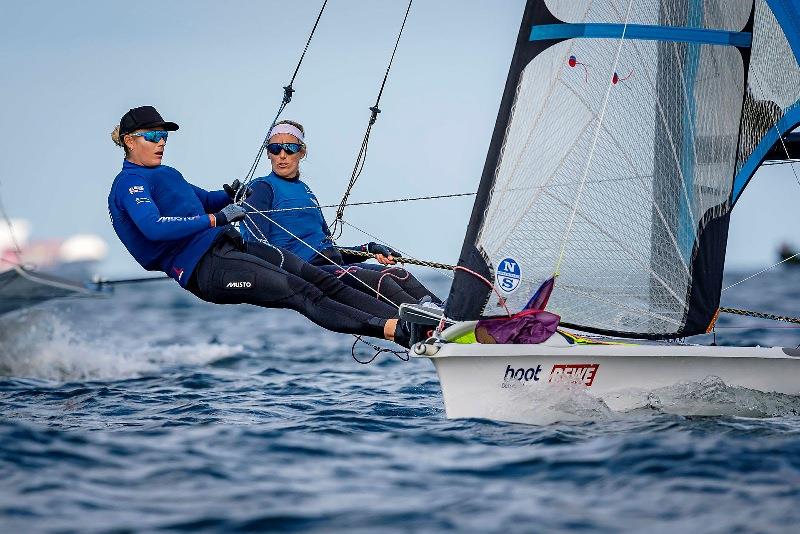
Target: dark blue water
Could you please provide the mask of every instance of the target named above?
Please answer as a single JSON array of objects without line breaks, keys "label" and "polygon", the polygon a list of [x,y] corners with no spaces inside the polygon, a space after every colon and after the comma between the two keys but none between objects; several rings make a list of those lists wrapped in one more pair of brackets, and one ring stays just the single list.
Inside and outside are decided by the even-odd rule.
[{"label": "dark blue water", "polygon": [[[670,394],[684,404],[715,404],[727,416],[691,417],[666,414],[650,406],[625,414],[586,410],[581,398],[563,408],[569,421],[530,426],[477,420],[445,420],[437,376],[428,360],[403,361],[384,355],[368,366],[356,364],[350,356],[351,337],[323,332],[293,312],[204,304],[168,282],[119,290],[113,298],[57,304],[0,319],[0,532],[219,531],[413,532],[417,531],[524,532],[582,530],[596,532],[796,532],[800,517],[800,398],[743,391],[713,382],[678,387]],[[724,293],[723,304],[786,314],[800,314],[800,270],[771,272]],[[781,324],[739,317],[721,318],[718,343],[798,346],[800,331]]]}]

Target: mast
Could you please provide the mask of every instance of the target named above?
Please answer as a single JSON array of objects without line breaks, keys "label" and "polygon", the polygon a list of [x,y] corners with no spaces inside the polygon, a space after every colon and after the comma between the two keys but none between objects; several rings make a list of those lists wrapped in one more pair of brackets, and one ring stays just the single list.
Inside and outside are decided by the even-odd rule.
[{"label": "mast", "polygon": [[[459,259],[458,265],[474,272],[491,281],[492,277],[492,270],[485,256],[475,245],[484,217],[484,212],[489,201],[506,131],[510,117],[516,91],[522,71],[531,59],[550,46],[554,41],[530,41],[531,28],[535,25],[560,23],[551,13],[543,0],[528,0],[525,6],[505,86],[481,178]],[[448,299],[445,314],[455,320],[469,320],[479,316],[491,292],[486,283],[478,277],[463,270],[456,270],[454,279]]]}]

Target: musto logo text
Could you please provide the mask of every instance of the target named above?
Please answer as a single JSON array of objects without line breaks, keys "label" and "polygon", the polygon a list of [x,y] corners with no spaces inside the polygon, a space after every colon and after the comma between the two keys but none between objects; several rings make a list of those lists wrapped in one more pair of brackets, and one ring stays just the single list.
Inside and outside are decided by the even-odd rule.
[{"label": "musto logo text", "polygon": [[[548,382],[582,384],[588,387],[592,385],[600,364],[557,364],[552,366]],[[508,364],[504,376],[503,387],[509,387],[514,384],[522,382],[536,382],[540,381],[541,365],[535,367],[523,368],[515,368]]]}]

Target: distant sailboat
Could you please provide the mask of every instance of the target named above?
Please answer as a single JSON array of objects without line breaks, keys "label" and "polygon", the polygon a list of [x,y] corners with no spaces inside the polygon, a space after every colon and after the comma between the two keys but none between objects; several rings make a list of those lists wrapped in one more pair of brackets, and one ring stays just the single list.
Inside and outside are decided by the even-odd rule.
[{"label": "distant sailboat", "polygon": [[[800,352],[794,349],[707,347],[656,342],[710,332],[718,316],[730,212],[754,173],[768,159],[789,159],[790,132],[800,124],[800,6],[788,0],[529,0],[526,6],[487,159],[444,315],[457,323],[415,349],[416,354],[432,358],[439,374],[448,416],[519,420],[526,396],[564,383],[582,384],[591,395],[609,396],[623,388],[654,388],[717,376],[730,385],[791,394],[800,394]],[[573,329],[537,345],[454,343],[476,319],[522,310],[541,284],[556,275],[547,308]],[[574,332],[652,341],[609,344]]]},{"label": "distant sailboat", "polygon": [[99,290],[87,288],[90,267],[105,256],[107,246],[99,237],[91,235],[78,235],[65,240],[49,240],[29,243],[30,224],[23,220],[0,220],[0,315],[36,305],[46,301],[66,297],[99,295]]}]

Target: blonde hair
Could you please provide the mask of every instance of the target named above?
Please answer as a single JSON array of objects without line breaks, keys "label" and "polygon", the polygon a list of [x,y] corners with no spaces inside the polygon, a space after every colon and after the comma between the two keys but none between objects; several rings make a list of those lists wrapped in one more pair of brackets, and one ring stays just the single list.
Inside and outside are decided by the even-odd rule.
[{"label": "blonde hair", "polygon": [[126,158],[129,154],[129,148],[125,145],[124,140],[125,135],[120,135],[120,125],[116,125],[111,133],[111,138],[115,145],[123,148],[125,153]]}]

